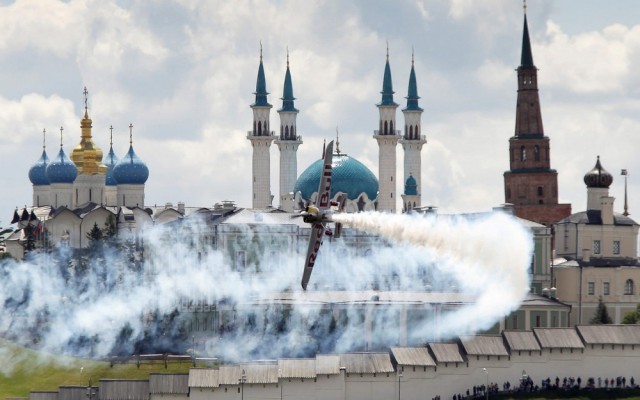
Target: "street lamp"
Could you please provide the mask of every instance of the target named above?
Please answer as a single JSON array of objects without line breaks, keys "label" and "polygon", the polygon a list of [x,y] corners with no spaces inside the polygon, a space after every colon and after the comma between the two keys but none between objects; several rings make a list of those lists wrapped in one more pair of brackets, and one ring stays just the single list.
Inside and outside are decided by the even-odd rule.
[{"label": "street lamp", "polygon": [[247,379],[245,370],[243,368],[241,377],[239,379],[239,383],[241,386],[241,400],[243,400],[244,396],[244,392],[243,394],[244,388],[244,383],[245,383]]},{"label": "street lamp", "polygon": [[485,368],[483,368],[483,372],[484,371],[486,375],[486,379],[485,396],[486,400],[488,400],[489,396],[489,373],[487,369]]},{"label": "street lamp", "polygon": [[398,369],[398,400],[401,400],[401,379],[403,376],[403,375],[400,371],[400,369]]}]

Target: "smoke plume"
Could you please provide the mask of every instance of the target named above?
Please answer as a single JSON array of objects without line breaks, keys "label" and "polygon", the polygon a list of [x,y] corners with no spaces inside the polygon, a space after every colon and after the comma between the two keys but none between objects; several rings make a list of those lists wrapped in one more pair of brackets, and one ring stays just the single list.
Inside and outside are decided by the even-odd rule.
[{"label": "smoke plume", "polygon": [[[532,242],[529,232],[512,218],[499,213],[481,217],[433,217],[364,213],[335,215],[335,220],[370,234],[365,245],[355,245],[348,233],[339,239],[325,238],[307,293],[299,288],[307,243],[275,225],[238,225],[235,234],[215,239],[225,243],[214,243],[211,226],[200,218],[187,218],[180,223],[150,228],[140,237],[119,237],[118,243],[107,243],[77,252],[60,245],[47,253],[32,253],[27,260],[0,262],[0,335],[12,341],[51,353],[92,357],[163,352],[177,353],[192,352],[229,361],[298,356],[345,351],[384,349],[402,342],[413,345],[487,329],[519,306],[527,291]],[[406,312],[411,329],[400,330],[404,303],[411,303],[415,294],[455,298],[463,304],[451,312],[438,311],[427,302]],[[238,252],[243,252],[244,263],[238,264]],[[394,297],[403,301],[385,301]]]}]

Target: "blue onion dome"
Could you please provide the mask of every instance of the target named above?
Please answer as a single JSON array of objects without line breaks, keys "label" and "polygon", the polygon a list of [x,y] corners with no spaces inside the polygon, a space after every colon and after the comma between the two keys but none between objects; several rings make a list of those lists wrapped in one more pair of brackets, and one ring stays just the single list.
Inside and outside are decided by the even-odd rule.
[{"label": "blue onion dome", "polygon": [[50,164],[46,167],[46,176],[51,184],[58,183],[73,183],[77,175],[77,166],[71,161],[62,148],[60,150],[57,156],[51,160]]},{"label": "blue onion dome", "polygon": [[28,175],[31,182],[35,186],[49,185],[49,180],[46,175],[46,169],[49,163],[49,160],[45,150],[43,150],[41,157],[37,160],[35,164],[29,169],[29,173]]},{"label": "blue onion dome", "polygon": [[603,168],[600,162],[599,156],[598,155],[596,164],[594,168],[585,174],[584,181],[588,188],[609,188],[613,181],[613,176],[607,171]]},{"label": "blue onion dome", "polygon": [[405,183],[405,189],[404,194],[407,195],[417,195],[417,183],[415,179],[411,174],[407,179]]},{"label": "blue onion dome", "polygon": [[120,160],[117,163],[113,169],[113,176],[118,184],[144,184],[148,178],[149,174],[149,170],[145,163],[136,155],[133,149],[133,146],[130,146],[129,150],[125,156]]},{"label": "blue onion dome", "polygon": [[[354,158],[342,153],[334,153],[332,159],[332,180],[331,199],[339,192],[347,193],[348,200],[356,200],[361,193],[366,193],[369,199],[373,200],[377,197],[378,189],[378,181],[374,174],[365,166]],[[312,164],[299,176],[294,188],[294,193],[299,191],[304,199],[310,199],[313,193],[317,192],[319,186],[323,163],[323,159],[319,159]]]},{"label": "blue onion dome", "polygon": [[118,182],[117,181],[114,176],[113,171],[115,167],[119,160],[115,154],[111,145],[109,152],[104,156],[103,163],[107,166],[107,170],[106,174],[105,183],[108,186],[116,186]]}]

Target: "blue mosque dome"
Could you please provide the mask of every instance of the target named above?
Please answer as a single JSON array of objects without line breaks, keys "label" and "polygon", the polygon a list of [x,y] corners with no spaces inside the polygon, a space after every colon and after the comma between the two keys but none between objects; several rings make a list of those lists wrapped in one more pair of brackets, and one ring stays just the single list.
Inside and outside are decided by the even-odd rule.
[{"label": "blue mosque dome", "polygon": [[113,171],[119,160],[115,154],[111,145],[109,152],[104,156],[103,163],[107,166],[107,170],[106,174],[105,183],[108,186],[116,186],[118,182],[115,178]]},{"label": "blue mosque dome", "polygon": [[407,179],[405,183],[405,189],[404,194],[407,195],[417,195],[417,183],[415,179],[411,174]]},{"label": "blue mosque dome", "polygon": [[49,185],[49,180],[46,174],[46,170],[49,163],[49,160],[45,150],[44,149],[41,156],[31,168],[30,168],[28,176],[33,185],[38,186],[45,185]]},{"label": "blue mosque dome", "polygon": [[77,175],[77,167],[67,156],[61,147],[58,155],[52,159],[50,164],[46,167],[46,175],[50,183],[73,183]]},{"label": "blue mosque dome", "polygon": [[[376,199],[379,185],[376,177],[369,169],[360,162],[346,154],[334,153],[332,159],[332,170],[333,168],[331,198],[333,198],[339,191],[347,194],[348,199],[353,200],[357,199],[360,194],[364,192],[372,200]],[[313,193],[318,191],[323,162],[321,158],[312,164],[299,176],[294,188],[294,193],[300,191],[303,199],[310,199]]]},{"label": "blue mosque dome", "polygon": [[130,146],[129,150],[125,156],[120,160],[117,163],[113,169],[113,177],[117,182],[117,184],[144,184],[148,178],[149,174],[149,170],[145,163],[135,154],[132,146]]}]

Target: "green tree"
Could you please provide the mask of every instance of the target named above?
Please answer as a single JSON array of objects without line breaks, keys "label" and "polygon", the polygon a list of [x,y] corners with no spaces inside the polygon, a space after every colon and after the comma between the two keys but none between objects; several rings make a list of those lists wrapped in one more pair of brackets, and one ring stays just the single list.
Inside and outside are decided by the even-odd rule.
[{"label": "green tree", "polygon": [[592,324],[611,324],[612,320],[608,313],[606,306],[601,296],[598,301],[598,305],[594,317],[589,321],[591,325]]},{"label": "green tree", "polygon": [[623,318],[622,323],[623,324],[636,324],[640,323],[640,304],[638,304],[636,310],[626,313]]},{"label": "green tree", "polygon": [[103,231],[98,227],[97,222],[95,222],[93,227],[86,235],[86,236],[89,241],[89,247],[92,248],[99,247],[104,237]]}]

